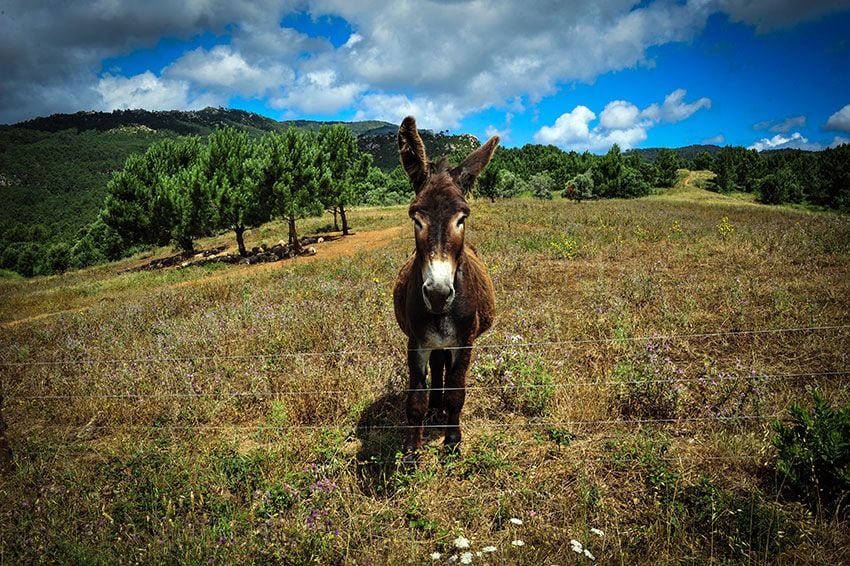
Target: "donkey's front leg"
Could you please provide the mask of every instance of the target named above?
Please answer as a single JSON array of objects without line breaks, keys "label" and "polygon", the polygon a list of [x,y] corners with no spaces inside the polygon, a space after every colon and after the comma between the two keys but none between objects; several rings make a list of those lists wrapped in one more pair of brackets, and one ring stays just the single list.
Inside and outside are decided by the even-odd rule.
[{"label": "donkey's front leg", "polygon": [[430,350],[421,349],[412,338],[408,344],[409,387],[406,410],[407,422],[407,429],[404,449],[406,462],[415,461],[417,451],[422,447],[424,418],[426,414],[428,402],[428,393],[426,387],[426,377],[427,367]]},{"label": "donkey's front leg", "polygon": [[460,414],[465,401],[465,381],[472,354],[471,347],[451,350],[451,358],[446,373],[445,388],[443,400],[444,406],[447,413],[447,424],[445,430],[445,446],[450,450],[457,450],[462,437],[460,427]]}]

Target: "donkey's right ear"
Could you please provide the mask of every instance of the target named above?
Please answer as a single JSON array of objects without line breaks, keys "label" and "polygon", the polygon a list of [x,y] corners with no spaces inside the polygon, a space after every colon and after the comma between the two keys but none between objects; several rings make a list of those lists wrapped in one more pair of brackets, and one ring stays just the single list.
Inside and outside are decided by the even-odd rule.
[{"label": "donkey's right ear", "polygon": [[413,186],[416,193],[420,191],[428,177],[429,167],[424,145],[417,129],[414,117],[408,116],[403,120],[398,133],[398,144],[401,163]]}]

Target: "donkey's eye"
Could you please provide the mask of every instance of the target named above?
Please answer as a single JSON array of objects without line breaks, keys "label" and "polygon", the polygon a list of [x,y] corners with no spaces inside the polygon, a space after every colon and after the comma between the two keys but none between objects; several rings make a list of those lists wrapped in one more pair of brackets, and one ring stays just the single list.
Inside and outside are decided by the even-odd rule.
[{"label": "donkey's eye", "polygon": [[457,222],[457,227],[460,228],[464,227],[465,223],[466,216],[461,216],[459,220]]},{"label": "donkey's eye", "polygon": [[423,226],[422,223],[419,219],[414,217],[413,219],[414,223],[416,229],[422,229]]}]

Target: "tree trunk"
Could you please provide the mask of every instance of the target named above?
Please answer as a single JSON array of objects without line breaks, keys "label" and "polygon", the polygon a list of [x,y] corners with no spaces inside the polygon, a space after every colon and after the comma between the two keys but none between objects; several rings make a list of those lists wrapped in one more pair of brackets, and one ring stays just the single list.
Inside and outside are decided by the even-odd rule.
[{"label": "tree trunk", "polygon": [[338,208],[337,207],[333,207],[332,211],[334,218],[334,231],[339,231],[339,227],[337,217],[338,212]]},{"label": "tree trunk", "polygon": [[194,252],[193,240],[188,237],[178,237],[178,244],[183,251],[187,252]]},{"label": "tree trunk", "polygon": [[340,204],[339,211],[342,223],[342,230],[343,236],[350,235],[349,228],[347,221],[346,213],[344,207]]},{"label": "tree trunk", "polygon": [[235,226],[234,229],[236,236],[239,254],[244,257],[248,255],[244,242],[244,236],[245,226]]},{"label": "tree trunk", "polygon": [[288,221],[289,225],[289,245],[296,253],[300,253],[301,251],[300,241],[299,241],[296,230],[296,221],[295,217],[289,217]]}]

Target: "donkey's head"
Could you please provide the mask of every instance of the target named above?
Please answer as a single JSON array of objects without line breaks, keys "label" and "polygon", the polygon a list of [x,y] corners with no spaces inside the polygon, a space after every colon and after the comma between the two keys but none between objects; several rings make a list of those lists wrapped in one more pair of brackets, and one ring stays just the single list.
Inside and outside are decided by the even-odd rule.
[{"label": "donkey's head", "polygon": [[455,296],[455,275],[464,245],[464,223],[470,212],[464,193],[470,190],[475,180],[490,160],[499,142],[498,136],[494,136],[473,152],[457,167],[450,169],[444,161],[434,164],[429,163],[422,140],[418,133],[414,117],[409,116],[402,122],[398,135],[398,140],[401,162],[416,192],[416,197],[409,209],[409,215],[413,221],[417,254],[420,260],[423,284],[422,295],[426,308],[435,315],[449,311]]}]

